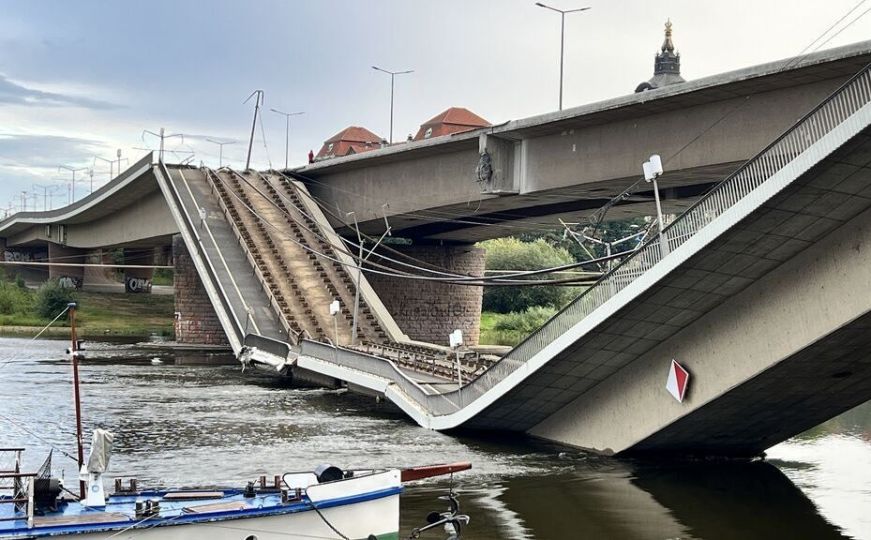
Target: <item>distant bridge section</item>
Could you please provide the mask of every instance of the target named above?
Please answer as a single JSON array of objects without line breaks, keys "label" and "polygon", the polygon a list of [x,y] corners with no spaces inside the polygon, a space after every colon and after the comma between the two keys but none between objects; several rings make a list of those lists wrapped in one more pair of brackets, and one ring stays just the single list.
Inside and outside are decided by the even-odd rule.
[{"label": "distant bridge section", "polygon": [[[771,63],[499,125],[470,132],[395,145],[357,155],[320,161],[294,171],[314,195],[335,212],[332,223],[342,235],[353,235],[345,215],[353,210],[364,231],[375,235],[384,230],[384,216],[388,217],[395,234],[424,242],[471,242],[523,232],[544,222],[556,224],[558,216],[573,221],[590,214],[639,179],[641,165],[653,152],[662,155],[667,171],[660,181],[668,212],[677,213],[799,119],[871,59],[871,41],[796,58]],[[643,185],[608,214],[608,219],[654,214],[651,191]]]}]

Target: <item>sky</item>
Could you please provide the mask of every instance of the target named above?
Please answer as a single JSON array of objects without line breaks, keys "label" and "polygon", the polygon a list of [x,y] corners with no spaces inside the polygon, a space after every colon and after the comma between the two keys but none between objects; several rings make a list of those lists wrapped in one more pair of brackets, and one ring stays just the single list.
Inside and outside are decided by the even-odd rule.
[{"label": "sky", "polygon": [[[463,105],[494,124],[549,112],[558,108],[560,16],[527,0],[380,0],[360,1],[185,0],[0,0],[0,212],[20,210],[25,190],[28,210],[59,206],[68,202],[72,173],[57,167],[92,168],[94,189],[109,181],[109,160],[121,149],[125,168],[160,143],[143,130],[185,135],[167,140],[167,162],[179,161],[193,154],[193,162],[218,166],[218,146],[205,138],[235,142],[224,146],[224,163],[243,168],[254,105],[243,101],[256,89],[264,90],[265,102],[252,153],[252,167],[284,166],[285,154],[285,119],[269,109],[305,113],[291,118],[289,165],[304,164],[309,149],[317,152],[323,141],[350,125],[363,126],[386,138],[389,130],[390,77],[371,68],[415,71],[396,77],[394,140],[402,140],[422,123],[451,106]],[[684,78],[689,80],[871,38],[871,0],[728,0],[553,0],[546,3],[562,9],[590,6],[590,11],[566,15],[564,104],[568,108],[632,93],[637,84],[652,77],[653,58],[662,42],[664,21],[671,20]],[[76,199],[88,194],[92,181],[87,171],[77,172]]]}]

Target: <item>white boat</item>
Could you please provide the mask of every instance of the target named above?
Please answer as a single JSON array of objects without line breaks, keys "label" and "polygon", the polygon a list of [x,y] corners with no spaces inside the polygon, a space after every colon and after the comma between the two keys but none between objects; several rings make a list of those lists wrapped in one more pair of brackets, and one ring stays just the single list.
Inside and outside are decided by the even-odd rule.
[{"label": "white boat", "polygon": [[[21,473],[22,448],[0,448],[0,457],[5,454],[13,457],[0,462],[0,540],[55,538],[82,540],[195,540],[286,540],[290,539],[399,540],[399,498],[404,482],[470,469],[468,462],[401,469],[344,471],[332,465],[322,465],[312,472],[288,473],[275,476],[270,484],[263,475],[257,484],[250,482],[244,488],[152,491],[139,491],[135,479],[125,483],[116,477],[114,494],[106,496],[102,476],[108,468],[113,438],[108,431],[95,429],[88,461],[83,460],[78,377],[78,347],[75,331],[75,304],[70,304],[73,337],[72,360],[80,474],[79,495],[66,490],[61,480],[51,477],[51,454],[38,472]],[[459,515],[455,497],[450,493],[451,508],[447,513],[431,513],[430,524],[411,533],[444,524],[458,539],[459,527],[469,519]]]},{"label": "white boat", "polygon": [[99,475],[89,481],[88,496],[83,502],[58,498],[62,490],[56,480],[40,479],[36,474],[1,473],[0,480],[16,480],[19,487],[13,494],[0,497],[0,539],[74,538],[78,540],[117,539],[166,540],[198,539],[219,540],[271,540],[331,538],[394,540],[399,538],[399,499],[402,475],[400,470],[341,471],[335,467],[320,467],[319,472],[291,473],[276,478],[277,485],[250,485],[243,489],[220,489],[165,491],[119,491],[102,499]]}]

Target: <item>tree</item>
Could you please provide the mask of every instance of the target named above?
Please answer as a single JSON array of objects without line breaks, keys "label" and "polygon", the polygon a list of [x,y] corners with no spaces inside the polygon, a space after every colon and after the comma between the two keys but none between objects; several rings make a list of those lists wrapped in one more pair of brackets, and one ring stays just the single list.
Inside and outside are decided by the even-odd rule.
[{"label": "tree", "polygon": [[[485,259],[487,270],[500,270],[513,271],[536,270],[571,264],[575,259],[564,249],[555,247],[540,239],[530,242],[525,242],[513,237],[489,240],[480,244],[486,251]],[[495,286],[485,287],[483,302],[484,310],[504,313],[525,311],[532,306],[549,306],[559,309],[570,299],[574,292],[573,288],[561,286],[546,285],[544,286],[521,287]],[[553,279],[552,275],[545,274],[534,277],[538,279]]]}]

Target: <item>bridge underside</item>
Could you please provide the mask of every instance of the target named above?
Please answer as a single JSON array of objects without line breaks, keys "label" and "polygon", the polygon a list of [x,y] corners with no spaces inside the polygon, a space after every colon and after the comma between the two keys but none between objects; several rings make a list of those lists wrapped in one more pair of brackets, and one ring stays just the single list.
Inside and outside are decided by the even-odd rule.
[{"label": "bridge underside", "polygon": [[[781,441],[871,399],[871,264],[871,141],[868,130],[784,190],[665,279],[660,286],[632,303],[530,379],[529,384],[473,422],[525,430],[537,436],[608,453],[674,452],[755,455]],[[691,385],[685,403],[678,403],[663,389],[671,359],[679,360],[691,373]]]}]

